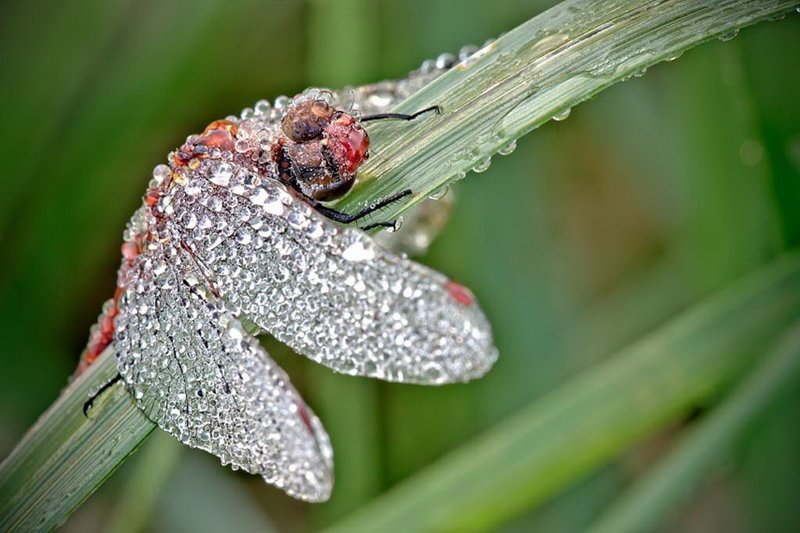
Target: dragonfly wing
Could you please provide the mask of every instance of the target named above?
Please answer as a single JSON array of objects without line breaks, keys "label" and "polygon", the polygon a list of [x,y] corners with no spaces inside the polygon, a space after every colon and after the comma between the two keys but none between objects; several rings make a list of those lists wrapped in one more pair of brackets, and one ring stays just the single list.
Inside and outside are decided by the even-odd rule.
[{"label": "dragonfly wing", "polygon": [[[176,191],[176,232],[197,257],[207,275],[233,311],[246,317],[297,351],[337,371],[395,381],[428,384],[470,380],[485,374],[497,358],[489,324],[469,291],[428,268],[385,251],[362,231],[333,224],[287,191],[277,180],[265,178],[223,162],[206,161],[187,181],[182,191]],[[222,172],[226,180],[214,179]]]},{"label": "dragonfly wing", "polygon": [[187,445],[205,450],[221,458],[223,463],[256,474],[295,497],[311,501],[323,501],[329,497],[332,486],[332,454],[328,438],[317,418],[305,404],[282,371],[259,344],[208,290],[189,253],[170,245],[138,256],[126,275],[125,290],[116,321],[115,347],[119,371],[140,408],[160,427]]}]

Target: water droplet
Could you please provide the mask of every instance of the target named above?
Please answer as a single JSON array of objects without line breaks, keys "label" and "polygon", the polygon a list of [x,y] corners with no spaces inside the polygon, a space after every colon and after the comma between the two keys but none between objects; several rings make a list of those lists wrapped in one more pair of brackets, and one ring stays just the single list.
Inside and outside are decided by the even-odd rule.
[{"label": "water droplet", "polygon": [[513,140],[505,146],[498,150],[499,155],[508,155],[514,152],[517,147],[517,145],[516,140]]},{"label": "water droplet", "polygon": [[370,104],[376,107],[381,108],[387,107],[393,103],[395,99],[395,95],[389,91],[377,91],[368,96],[368,100]]},{"label": "water droplet", "polygon": [[376,254],[374,249],[362,240],[356,240],[345,249],[343,250],[342,255],[343,259],[353,262],[368,261],[373,259]]},{"label": "water droplet", "polygon": [[738,35],[739,31],[739,29],[734,29],[732,30],[721,35],[720,35],[719,39],[724,42],[729,41],[733,39]]},{"label": "water droplet", "polygon": [[481,173],[487,171],[491,164],[491,157],[485,157],[476,164],[471,170],[476,173]]},{"label": "water droplet", "polygon": [[226,163],[222,163],[211,175],[209,180],[210,182],[220,186],[226,187],[229,185],[231,177],[233,174],[233,169],[230,165]]},{"label": "water droplet", "polygon": [[421,64],[420,70],[424,73],[429,73],[433,72],[436,68],[436,61],[431,59],[430,59],[423,61],[422,66]]},{"label": "water droplet", "polygon": [[644,76],[647,71],[647,69],[645,68],[643,68],[639,70],[634,72],[633,75],[635,77],[640,77]]},{"label": "water droplet", "polygon": [[449,184],[444,184],[433,191],[429,196],[430,199],[435,200],[439,200],[445,197],[449,191]]},{"label": "water droplet", "polygon": [[453,54],[447,53],[443,53],[438,56],[435,61],[436,67],[443,70],[449,68],[453,66],[457,58]]},{"label": "water droplet", "polygon": [[164,164],[158,164],[153,170],[152,174],[155,181],[160,185],[171,173],[170,167]]},{"label": "water droplet", "polygon": [[570,116],[571,112],[571,108],[566,108],[556,113],[552,118],[556,121],[561,121],[565,120]]},{"label": "water droplet", "polygon": [[247,141],[243,139],[238,139],[240,140],[237,140],[234,147],[235,149],[238,153],[242,153],[246,152],[250,149],[250,145]]},{"label": "water droplet", "polygon": [[403,224],[404,220],[402,216],[399,216],[394,222],[392,226],[386,228],[386,231],[390,233],[395,233],[401,229]]},{"label": "water droplet", "polygon": [[461,48],[458,55],[459,61],[465,61],[473,54],[478,51],[478,47],[474,45],[466,45]]},{"label": "water droplet", "polygon": [[265,100],[259,100],[255,105],[254,111],[256,115],[266,115],[270,113],[272,106],[269,101]]}]

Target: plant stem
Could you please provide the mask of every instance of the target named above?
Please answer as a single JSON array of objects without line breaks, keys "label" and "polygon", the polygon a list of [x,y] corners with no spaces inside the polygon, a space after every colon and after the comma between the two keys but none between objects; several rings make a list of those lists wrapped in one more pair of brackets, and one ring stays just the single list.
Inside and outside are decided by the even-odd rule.
[{"label": "plant stem", "polygon": [[345,211],[410,188],[416,195],[383,211],[384,218],[390,220],[451,181],[458,179],[471,169],[530,131],[615,83],[643,73],[653,64],[676,58],[686,50],[712,38],[730,38],[741,28],[761,20],[777,18],[800,5],[797,0],[606,0],[598,1],[568,0],[515,28],[484,48],[465,64],[460,64],[398,105],[397,111],[408,113],[434,105],[441,106],[442,114],[404,125],[381,124],[371,128],[370,133],[375,152],[363,168],[359,182],[351,193],[338,205]]},{"label": "plant stem", "polygon": [[93,392],[112,379],[116,373],[115,358],[107,349],[90,368],[66,387],[57,400],[39,419],[0,467],[0,531],[18,530],[25,531],[51,530],[63,522],[137,447],[155,427],[134,404],[122,385],[117,383],[97,398],[86,418],[83,413],[84,402],[90,398]]},{"label": "plant stem", "polygon": [[687,499],[713,469],[725,461],[745,428],[797,379],[800,372],[800,324],[795,324],[766,355],[765,359],[728,399],[694,430],[660,463],[643,479],[628,489],[617,504],[607,511],[591,529],[593,533],[630,533],[658,530],[673,509]]}]

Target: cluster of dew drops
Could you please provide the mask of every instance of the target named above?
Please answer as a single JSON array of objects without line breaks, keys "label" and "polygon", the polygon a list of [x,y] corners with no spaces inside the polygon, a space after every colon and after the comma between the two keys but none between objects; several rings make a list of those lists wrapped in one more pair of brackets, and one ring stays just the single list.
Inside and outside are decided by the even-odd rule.
[{"label": "cluster of dew drops", "polygon": [[[491,164],[491,154],[482,158],[469,169],[473,172],[478,173],[482,173],[488,170]],[[571,107],[566,107],[556,113],[552,116],[552,120],[557,121],[565,121],[570,115],[571,111]],[[505,146],[497,150],[497,153],[501,155],[509,155],[516,149],[517,145],[516,140],[512,140]],[[434,191],[429,197],[433,199],[439,199],[443,197],[447,194],[448,184],[445,184]],[[718,36],[722,42],[734,39],[739,33],[738,27]],[[646,72],[647,68],[643,68],[622,79],[623,82],[633,77],[642,77]],[[666,58],[666,61],[673,61],[677,59],[682,55],[682,51],[676,51],[674,54]],[[467,171],[459,171],[451,181],[458,181],[466,176]],[[769,20],[780,20],[784,18],[786,14],[781,14]],[[493,40],[489,40],[483,45],[486,47],[493,43]],[[475,53],[478,48],[472,47],[471,53]],[[800,13],[800,8],[797,8],[797,12]]]}]

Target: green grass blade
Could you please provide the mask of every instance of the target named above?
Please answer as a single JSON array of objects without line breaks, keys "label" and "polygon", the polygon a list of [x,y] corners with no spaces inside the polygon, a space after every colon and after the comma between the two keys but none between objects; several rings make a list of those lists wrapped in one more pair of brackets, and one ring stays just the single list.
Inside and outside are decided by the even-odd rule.
[{"label": "green grass blade", "polygon": [[766,409],[779,393],[785,390],[788,385],[796,383],[800,366],[800,325],[795,324],[746,381],[739,386],[731,398],[724,403],[703,422],[643,480],[632,487],[592,528],[593,533],[618,533],[651,531],[659,528],[672,510],[689,497],[712,469],[723,462],[743,431],[751,421]]},{"label": "green grass blade", "polygon": [[363,168],[359,182],[349,196],[339,204],[345,211],[405,189],[418,193],[405,203],[399,202],[382,212],[388,221],[448,182],[456,179],[523,135],[615,83],[642,73],[653,64],[679,56],[685,50],[714,37],[732,36],[741,27],[788,12],[800,4],[797,0],[604,0],[592,2],[568,0],[517,27],[486,47],[470,61],[453,69],[403,102],[397,111],[412,112],[435,104],[442,108],[442,116],[416,121],[413,125],[381,124],[370,130],[372,145],[380,147]]},{"label": "green grass blade", "polygon": [[331,531],[403,531],[478,530],[489,529],[551,497],[657,427],[684,414],[691,406],[709,399],[723,383],[733,378],[760,348],[800,314],[800,256],[792,254],[690,310],[597,367],[566,384],[395,489],[340,524]]},{"label": "green grass blade", "polygon": [[136,448],[155,427],[134,404],[131,398],[120,384],[116,384],[98,398],[87,419],[82,412],[84,403],[99,386],[109,381],[116,373],[115,358],[106,351],[90,369],[68,386],[53,405],[44,413],[10,455],[0,466],[0,531],[39,531],[52,530],[63,522]]}]

